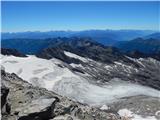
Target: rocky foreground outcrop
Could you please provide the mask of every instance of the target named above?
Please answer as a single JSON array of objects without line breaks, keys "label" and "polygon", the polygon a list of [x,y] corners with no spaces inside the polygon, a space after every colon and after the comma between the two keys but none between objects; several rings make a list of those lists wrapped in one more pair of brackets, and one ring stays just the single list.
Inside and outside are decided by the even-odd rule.
[{"label": "rocky foreground outcrop", "polygon": [[2,120],[119,120],[121,119],[117,113],[112,111],[113,112],[108,112],[102,111],[99,109],[93,108],[86,105],[83,105],[79,103],[72,101],[65,97],[60,96],[54,93],[42,88],[34,87],[30,84],[24,81],[15,74],[11,74],[7,73],[3,70],[1,72],[2,87],[1,85],[2,94],[1,97],[1,101],[2,107],[1,105],[2,113]]},{"label": "rocky foreground outcrop", "polygon": [[7,88],[3,85],[1,88],[1,113],[4,114],[10,114],[10,106],[7,100],[8,92],[9,94],[9,89]]}]

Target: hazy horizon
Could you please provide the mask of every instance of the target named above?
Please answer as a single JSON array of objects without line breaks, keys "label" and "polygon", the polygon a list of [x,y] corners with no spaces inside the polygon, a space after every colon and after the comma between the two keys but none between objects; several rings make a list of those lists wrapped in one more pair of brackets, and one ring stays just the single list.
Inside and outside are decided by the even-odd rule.
[{"label": "hazy horizon", "polygon": [[86,29],[82,30],[48,30],[44,31],[36,30],[30,31],[32,30],[21,31],[9,32],[5,32],[1,31],[1,33],[17,33],[32,32],[74,32],[89,31],[147,31],[160,32],[159,30],[155,30],[143,29]]}]

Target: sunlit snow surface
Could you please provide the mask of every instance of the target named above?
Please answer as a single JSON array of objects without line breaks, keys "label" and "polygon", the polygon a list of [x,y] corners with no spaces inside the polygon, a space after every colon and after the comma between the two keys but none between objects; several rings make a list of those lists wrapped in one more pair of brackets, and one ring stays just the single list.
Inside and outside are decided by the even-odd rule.
[{"label": "sunlit snow surface", "polygon": [[2,61],[2,65],[4,66],[6,71],[10,73],[15,73],[20,77],[32,84],[35,85],[46,88],[49,90],[52,90],[55,83],[56,82],[60,80],[63,80],[64,77],[72,77],[76,78],[79,76],[77,76],[70,71],[70,70],[66,68],[62,68],[57,65],[57,64],[61,64],[61,61],[60,61],[56,59],[49,60],[41,59],[31,55],[27,57],[24,58],[20,57],[8,56],[4,56],[2,55],[1,57]]},{"label": "sunlit snow surface", "polygon": [[92,84],[85,80],[81,78],[82,79],[68,78],[64,79],[66,80],[59,81],[55,83],[54,91],[62,95],[65,95],[71,98],[79,101],[83,103],[86,103],[92,105],[100,105],[117,101],[118,100],[123,97],[133,96],[138,95],[144,95],[156,97],[159,97],[160,93],[160,92],[151,88],[129,83],[124,82],[120,82],[114,81],[114,80],[107,85],[101,86],[97,86],[99,85]]},{"label": "sunlit snow surface", "polygon": [[[56,64],[60,64],[63,65],[63,62],[59,60],[55,59],[48,60],[39,58],[36,57],[31,55],[31,56],[23,58],[22,57],[6,56],[1,55],[2,64],[5,68],[6,71],[10,73],[15,73],[22,78],[27,81],[33,84],[33,85],[37,85],[41,87],[43,87],[49,90],[52,90],[64,96],[66,96],[83,103],[86,103],[90,105],[99,105],[101,106],[118,100],[123,97],[133,96],[138,95],[144,95],[156,97],[160,97],[160,92],[157,90],[151,88],[125,82],[122,82],[122,81],[115,78],[111,83],[110,81],[107,85],[99,86],[97,85],[92,83],[84,77],[76,74],[71,71],[66,67],[61,67]],[[83,58],[75,56],[74,57],[78,58],[82,59]],[[83,59],[83,60],[88,60],[84,58]],[[71,56],[70,52],[69,55]]]},{"label": "sunlit snow surface", "polygon": [[77,55],[73,53],[66,51],[64,51],[64,54],[72,58],[78,59],[84,62],[88,61],[83,57]]}]

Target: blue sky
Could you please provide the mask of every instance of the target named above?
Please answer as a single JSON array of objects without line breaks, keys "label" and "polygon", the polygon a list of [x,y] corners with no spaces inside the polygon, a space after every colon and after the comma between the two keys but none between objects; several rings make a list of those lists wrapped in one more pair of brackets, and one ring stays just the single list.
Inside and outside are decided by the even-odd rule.
[{"label": "blue sky", "polygon": [[98,29],[143,29],[158,30],[159,19],[158,17],[160,13],[158,7],[160,6],[160,2],[135,2],[96,2],[58,2],[43,2],[45,1],[39,2],[28,1],[24,2],[16,2],[6,1],[2,3],[2,32],[12,32],[31,31],[35,31],[40,30],[38,31],[59,30],[75,30]]}]

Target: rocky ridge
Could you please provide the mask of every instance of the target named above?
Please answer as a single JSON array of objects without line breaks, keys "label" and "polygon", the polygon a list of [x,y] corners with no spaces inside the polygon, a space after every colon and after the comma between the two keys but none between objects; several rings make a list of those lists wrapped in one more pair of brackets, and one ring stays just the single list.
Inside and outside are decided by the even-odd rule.
[{"label": "rocky ridge", "polygon": [[65,97],[60,96],[55,93],[42,88],[36,87],[34,87],[30,84],[24,81],[15,74],[11,74],[7,73],[3,70],[1,71],[2,85],[2,94],[1,98],[2,102],[2,120],[94,120],[120,120],[120,116],[115,112],[108,112],[102,111],[99,109],[94,108],[84,105],[81,104],[77,102],[72,101]]},{"label": "rocky ridge", "polygon": [[15,49],[3,48],[1,48],[1,54],[6,55],[13,55],[19,57],[28,57],[26,55],[20,52]]}]

